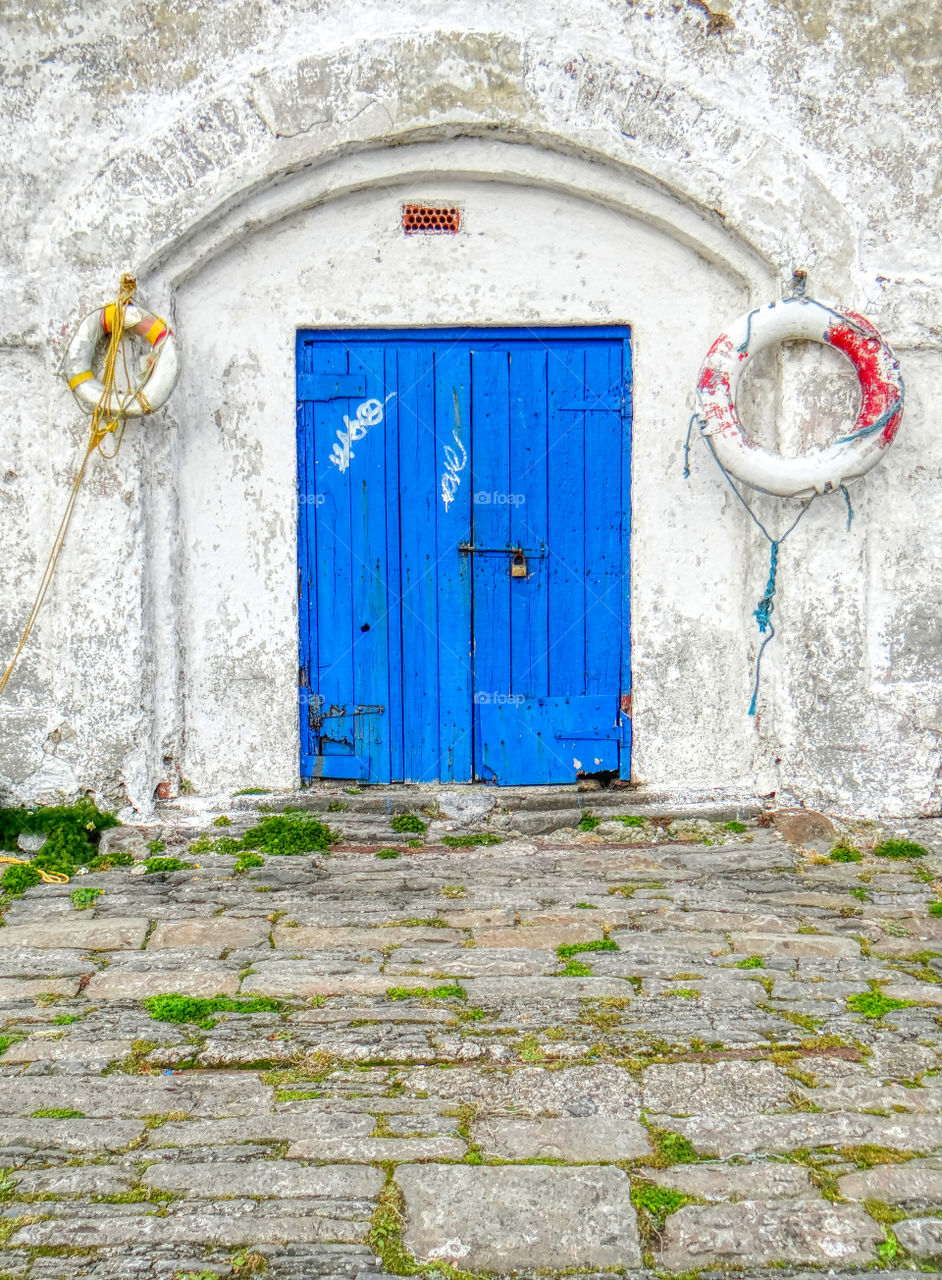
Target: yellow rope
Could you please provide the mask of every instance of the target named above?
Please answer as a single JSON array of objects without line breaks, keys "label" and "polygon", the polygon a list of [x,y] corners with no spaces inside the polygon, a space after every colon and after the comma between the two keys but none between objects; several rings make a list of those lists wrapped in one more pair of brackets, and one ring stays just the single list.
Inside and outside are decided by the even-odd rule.
[{"label": "yellow rope", "polygon": [[[38,868],[34,868],[37,872],[43,882],[49,884],[65,884],[69,882],[69,877],[63,873],[57,872],[51,872]],[[0,864],[28,865],[32,865],[28,860],[4,855],[0,855]]]},{"label": "yellow rope", "polygon": [[[82,458],[33,604],[12,659],[0,679],[0,693],[2,693],[29,638],[47,593],[66,538],[80,488],[91,456],[96,449],[106,458],[114,458],[120,448],[126,421],[126,409],[136,398],[140,399],[143,387],[153,373],[153,365],[145,374],[140,386],[124,394],[115,389],[115,372],[119,352],[123,353],[125,372],[127,376],[127,362],[122,343],[125,325],[125,311],[136,289],[136,279],[126,274],[121,277],[117,302],[112,309],[113,317],[111,335],[102,375],[103,391],[91,419],[89,439]],[[116,433],[116,447],[112,454],[104,453],[100,447],[108,433]],[[118,410],[113,419],[105,420],[113,393],[117,398]],[[150,406],[141,400],[145,413],[150,411]]]}]

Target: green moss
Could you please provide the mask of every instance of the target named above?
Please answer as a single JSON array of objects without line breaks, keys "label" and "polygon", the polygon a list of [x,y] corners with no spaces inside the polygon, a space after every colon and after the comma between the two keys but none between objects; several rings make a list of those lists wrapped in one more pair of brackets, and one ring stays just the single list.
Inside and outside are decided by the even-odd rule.
[{"label": "green moss", "polygon": [[592,976],[592,971],[591,967],[581,962],[574,960],[569,960],[563,968],[558,971],[555,976],[576,977],[583,977]]},{"label": "green moss", "polygon": [[699,998],[701,994],[699,990],[688,988],[677,988],[663,992],[666,997],[678,997],[688,999]]},{"label": "green moss", "polygon": [[168,873],[185,869],[193,869],[195,864],[173,857],[150,857],[144,863],[147,874]]},{"label": "green moss", "polygon": [[457,1019],[463,1022],[471,1022],[484,1020],[487,1016],[485,1010],[479,1007],[469,1007],[471,1008],[459,1009],[455,1011]]},{"label": "green moss", "polygon": [[636,1209],[646,1212],[651,1218],[656,1230],[660,1232],[667,1217],[691,1201],[689,1197],[679,1191],[644,1182],[638,1182],[632,1186],[631,1199]]},{"label": "green moss", "polygon": [[41,877],[36,869],[31,863],[9,865],[0,880],[0,888],[11,897],[19,896],[35,885],[41,883]]},{"label": "green moss", "polygon": [[610,896],[615,895],[620,896],[626,899],[630,899],[634,894],[638,886],[625,884],[627,885],[615,886],[608,888],[608,893]]},{"label": "green moss", "polygon": [[73,891],[70,895],[71,900],[76,910],[83,910],[88,909],[94,906],[97,898],[102,895],[104,891],[98,888],[88,887],[82,887]]},{"label": "green moss", "polygon": [[269,997],[238,997],[220,996],[205,998],[188,996],[175,993],[168,993],[144,999],[143,1004],[153,1019],[173,1023],[193,1023],[205,1029],[213,1028],[219,1021],[210,1015],[219,1012],[253,1013],[258,1012],[282,1012],[284,1008],[283,1002]]},{"label": "green moss", "polygon": [[439,891],[441,895],[452,899],[464,897],[466,893],[466,888],[462,885],[446,885]]},{"label": "green moss", "polygon": [[594,904],[586,902],[579,902],[575,904],[575,908],[582,909],[598,909],[597,904]]},{"label": "green moss", "polygon": [[155,839],[147,842],[146,847],[151,855],[155,855],[155,856],[166,851],[166,843],[159,839]]},{"label": "green moss", "polygon": [[51,1118],[60,1119],[85,1118],[85,1113],[72,1108],[42,1108],[31,1113],[31,1118]]},{"label": "green moss", "polygon": [[739,834],[745,832],[747,828],[746,824],[734,820],[723,824],[723,829],[730,832]]},{"label": "green moss", "polygon": [[929,915],[935,917],[942,916],[942,901],[937,901],[929,905],[928,911]]},{"label": "green moss", "polygon": [[374,857],[381,859],[398,859],[401,855],[401,850],[394,848],[389,847],[378,850]]},{"label": "green moss", "polygon": [[847,1007],[869,1019],[879,1019],[889,1012],[913,1006],[915,1002],[910,1000],[900,1000],[887,997],[877,989],[864,993],[857,993],[846,998]]},{"label": "green moss", "polygon": [[844,863],[859,862],[863,859],[860,851],[854,848],[839,844],[832,849],[829,855],[831,861]]},{"label": "green moss", "polygon": [[493,833],[482,833],[457,836],[443,836],[438,843],[450,848],[466,848],[498,845],[503,842],[503,838]]},{"label": "green moss", "polygon": [[271,794],[270,789],[255,787],[248,787],[236,791],[232,793],[233,797]]},{"label": "green moss", "polygon": [[593,830],[600,825],[602,819],[586,811],[582,816],[578,825],[577,830],[584,832],[588,832]]},{"label": "green moss", "polygon": [[894,859],[915,859],[927,856],[929,850],[914,842],[903,839],[888,839],[875,846],[872,852],[875,857]]},{"label": "green moss", "polygon": [[240,875],[245,873],[251,869],[265,866],[264,858],[255,853],[246,851],[240,855],[233,867],[233,872]]},{"label": "green moss", "polygon": [[900,1164],[907,1163],[915,1157],[915,1152],[886,1147],[875,1144],[857,1144],[859,1145],[837,1148],[839,1155],[845,1160],[854,1164],[861,1169],[870,1169],[882,1164]]},{"label": "green moss", "polygon": [[586,952],[619,951],[618,944],[610,939],[606,938],[599,940],[595,940],[579,943],[562,945],[557,948],[556,954],[562,960],[568,959],[578,954]]},{"label": "green moss", "polygon": [[467,991],[457,983],[451,983],[432,988],[415,988],[393,987],[386,990],[386,999],[394,1001],[413,998],[447,999],[451,998],[467,1000]]},{"label": "green moss", "polygon": [[212,825],[218,828],[232,825],[231,820],[227,815],[221,815],[212,821]]},{"label": "green moss", "polygon": [[55,1016],[53,1020],[54,1025],[68,1025],[79,1020],[80,1015],[72,1014],[61,1014]]},{"label": "green moss", "polygon": [[764,961],[761,956],[755,955],[746,958],[736,963],[735,967],[739,969],[755,969],[764,968]]},{"label": "green moss", "polygon": [[645,824],[645,818],[635,815],[615,815],[613,820],[623,823],[626,827],[633,828],[643,828]]},{"label": "green moss", "polygon": [[0,851],[17,852],[17,837],[22,833],[43,833],[47,835],[46,843],[32,862],[35,867],[71,875],[77,866],[85,864],[94,849],[102,830],[120,825],[114,815],[101,811],[87,798],[70,805],[42,806],[33,809],[21,808],[0,809]]},{"label": "green moss", "polygon": [[399,833],[413,832],[418,833],[423,833],[427,830],[428,824],[424,822],[415,813],[402,813],[394,816],[390,824],[393,830]]},{"label": "green moss", "polygon": [[325,853],[341,838],[340,834],[315,818],[294,813],[285,813],[266,817],[247,831],[242,839],[242,847],[275,856],[298,856],[313,852]]},{"label": "green moss", "polygon": [[676,1164],[696,1163],[701,1159],[693,1145],[685,1136],[666,1129],[649,1125],[648,1129],[654,1150],[654,1158],[651,1162],[660,1167],[665,1167]]},{"label": "green moss", "polygon": [[0,1056],[2,1056],[11,1045],[21,1041],[25,1038],[22,1034],[16,1033],[11,1034],[0,1035]]}]

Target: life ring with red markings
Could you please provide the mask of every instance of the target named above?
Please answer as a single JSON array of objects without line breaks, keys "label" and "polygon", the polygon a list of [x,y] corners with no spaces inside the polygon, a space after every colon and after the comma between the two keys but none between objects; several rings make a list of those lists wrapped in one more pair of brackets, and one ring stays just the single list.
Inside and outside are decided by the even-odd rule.
[{"label": "life ring with red markings", "polygon": [[[713,343],[701,367],[697,385],[699,429],[722,467],[729,475],[758,490],[776,496],[797,498],[830,492],[864,475],[879,461],[897,433],[903,414],[904,387],[897,359],[874,325],[861,315],[841,307],[829,307],[811,299],[791,298],[768,304],[741,317]],[[860,385],[861,401],[858,417],[829,444],[798,456],[785,456],[759,445],[745,430],[737,413],[736,396],[741,377],[752,357],[775,341],[807,339],[833,347],[848,357],[854,366]]]}]

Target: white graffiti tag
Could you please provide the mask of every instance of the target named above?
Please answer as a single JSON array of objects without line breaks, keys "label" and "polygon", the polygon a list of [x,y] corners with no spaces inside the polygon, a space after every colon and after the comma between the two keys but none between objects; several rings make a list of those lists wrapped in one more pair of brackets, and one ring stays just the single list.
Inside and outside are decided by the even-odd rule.
[{"label": "white graffiti tag", "polygon": [[453,387],[453,395],[455,424],[452,434],[459,453],[449,445],[443,447],[444,468],[441,479],[441,496],[446,511],[453,500],[461,481],[459,473],[465,468],[468,458],[467,452],[460,438],[460,415],[457,392]]},{"label": "white graffiti tag", "polygon": [[[343,472],[347,470],[354,455],[352,448],[353,442],[362,439],[367,433],[368,429],[383,421],[385,403],[377,399],[369,399],[358,405],[353,420],[347,415],[343,415],[345,430],[337,430],[338,443],[333,444],[330,460]],[[392,392],[385,400],[391,398]]]}]

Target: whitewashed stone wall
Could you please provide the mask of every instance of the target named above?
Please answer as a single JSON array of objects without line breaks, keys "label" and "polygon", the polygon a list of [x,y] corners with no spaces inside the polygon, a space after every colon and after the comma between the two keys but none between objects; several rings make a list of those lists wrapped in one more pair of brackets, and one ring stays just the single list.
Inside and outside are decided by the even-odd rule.
[{"label": "whitewashed stone wall", "polygon": [[[94,463],[53,590],[27,653],[0,703],[0,801],[87,792],[146,811],[159,781],[187,779],[200,790],[293,785],[297,776],[293,338],[298,325],[630,322],[636,369],[632,529],[635,778],[669,794],[785,794],[850,812],[938,813],[942,666],[938,417],[942,336],[937,125],[942,39],[930,9],[908,0],[764,0],[760,3],[603,0],[417,0],[404,4],[214,2],[87,6],[47,1],[3,12],[0,388],[6,410],[0,445],[0,657],[12,651],[62,508],[87,423],[54,373],[68,332],[80,315],[113,293],[122,270],[136,272],[144,298],[174,321],[187,365],[169,409],[130,429],[117,461]],[[751,613],[766,581],[767,550],[700,447],[689,483],[680,474],[690,392],[705,347],[729,318],[789,287],[793,268],[808,270],[810,294],[867,312],[899,353],[909,396],[902,430],[885,463],[852,490],[857,519],[846,533],[841,502],[819,502],[783,550],[775,644],[768,650],[758,718],[746,716],[757,637]],[[790,447],[827,436],[854,408],[853,377],[830,352],[785,351],[753,375],[745,411],[764,440]],[[402,200],[459,201],[466,228],[457,239],[405,240],[397,225]],[[757,510],[777,530],[789,523],[795,505],[761,498]]]}]

